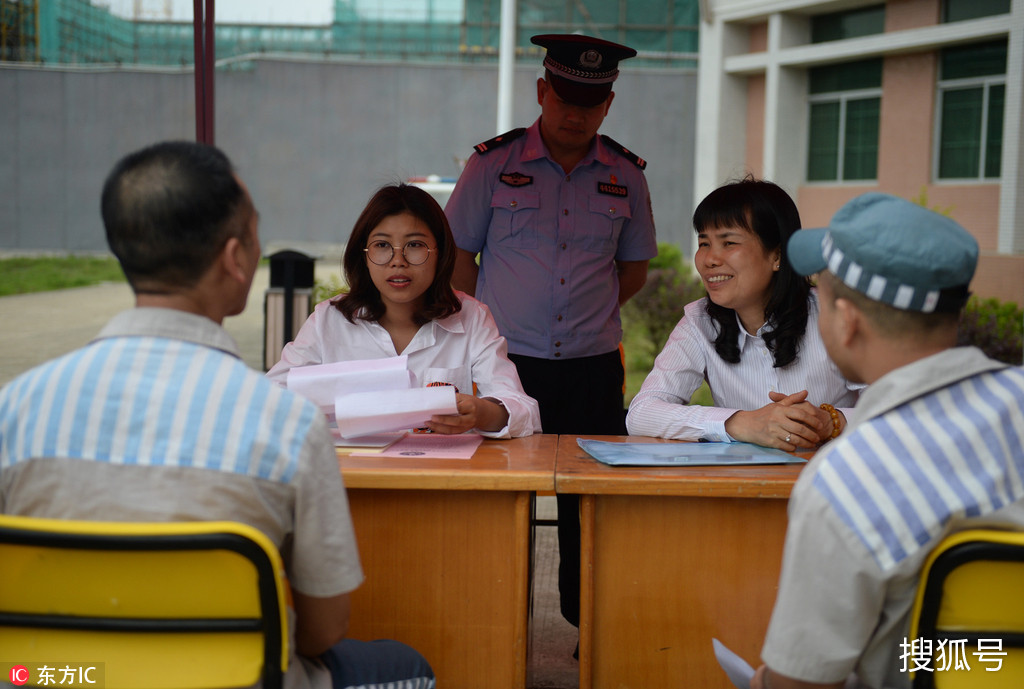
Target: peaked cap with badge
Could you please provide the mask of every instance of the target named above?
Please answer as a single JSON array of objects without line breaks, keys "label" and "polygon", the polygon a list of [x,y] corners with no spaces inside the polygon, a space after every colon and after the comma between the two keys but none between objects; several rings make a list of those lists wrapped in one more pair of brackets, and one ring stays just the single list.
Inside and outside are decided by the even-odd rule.
[{"label": "peaked cap with badge", "polygon": [[592,107],[603,102],[611,91],[613,83],[619,74],[618,62],[636,56],[637,51],[629,47],[589,36],[574,34],[544,34],[531,37],[531,42],[548,49],[543,64],[548,73],[548,79],[558,96],[568,103],[584,107]]}]

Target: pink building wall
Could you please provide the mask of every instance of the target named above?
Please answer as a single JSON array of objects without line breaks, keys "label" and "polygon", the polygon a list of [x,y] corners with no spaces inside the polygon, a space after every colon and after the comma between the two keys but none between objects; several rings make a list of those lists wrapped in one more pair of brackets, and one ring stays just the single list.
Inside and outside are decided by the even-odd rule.
[{"label": "pink building wall", "polygon": [[[997,255],[998,233],[999,185],[982,183],[956,184],[932,182],[938,53],[929,52],[885,57],[883,69],[877,184],[804,185],[798,190],[797,199],[804,227],[825,226],[838,207],[861,192],[877,190],[912,199],[924,199],[927,206],[948,214],[969,230],[978,240],[982,255],[972,289],[977,295],[1024,303],[1024,256]],[[940,4],[935,0],[890,0],[886,7],[886,31],[932,25],[938,22]],[[751,120],[763,121],[763,104],[760,113],[751,115]]]}]

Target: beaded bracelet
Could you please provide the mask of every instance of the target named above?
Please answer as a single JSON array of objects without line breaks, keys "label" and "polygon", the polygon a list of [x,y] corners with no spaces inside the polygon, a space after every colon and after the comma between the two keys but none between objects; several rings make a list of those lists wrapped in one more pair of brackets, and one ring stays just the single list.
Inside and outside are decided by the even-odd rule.
[{"label": "beaded bracelet", "polygon": [[840,435],[841,431],[841,422],[839,413],[832,404],[821,404],[820,407],[823,410],[828,412],[832,420],[833,428],[830,437],[833,439]]}]

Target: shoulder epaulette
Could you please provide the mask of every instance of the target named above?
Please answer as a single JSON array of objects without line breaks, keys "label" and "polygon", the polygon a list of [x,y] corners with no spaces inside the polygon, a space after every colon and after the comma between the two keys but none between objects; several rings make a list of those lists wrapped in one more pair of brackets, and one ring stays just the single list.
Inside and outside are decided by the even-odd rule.
[{"label": "shoulder epaulette", "polygon": [[602,133],[601,138],[605,145],[606,145],[622,155],[641,169],[645,169],[648,162],[623,146],[613,139]]},{"label": "shoulder epaulette", "polygon": [[527,128],[517,128],[474,146],[476,153],[483,154],[500,147],[520,137],[526,133]]}]

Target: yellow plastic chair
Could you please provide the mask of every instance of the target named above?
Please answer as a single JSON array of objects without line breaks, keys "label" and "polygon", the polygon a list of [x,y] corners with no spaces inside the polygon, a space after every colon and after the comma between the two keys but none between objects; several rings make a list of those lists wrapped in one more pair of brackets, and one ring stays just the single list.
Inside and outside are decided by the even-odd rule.
[{"label": "yellow plastic chair", "polygon": [[[911,666],[914,689],[1021,689],[1024,685],[1024,533],[994,530],[968,530],[953,534],[942,541],[926,562],[913,611],[909,641],[919,639],[931,640],[932,672]],[[943,638],[948,643],[964,640],[965,654],[970,670],[938,669],[936,665],[940,642]],[[985,651],[984,660],[978,654]]]},{"label": "yellow plastic chair", "polygon": [[0,643],[3,679],[8,678],[12,663],[38,675],[41,665],[53,668],[55,683],[60,686],[62,668],[95,668],[86,677],[109,689],[206,689],[260,685],[266,689],[280,689],[288,664],[287,587],[280,555],[272,542],[257,529],[234,522],[144,523],[70,521],[0,515]]}]

